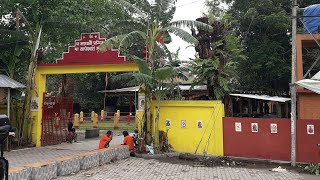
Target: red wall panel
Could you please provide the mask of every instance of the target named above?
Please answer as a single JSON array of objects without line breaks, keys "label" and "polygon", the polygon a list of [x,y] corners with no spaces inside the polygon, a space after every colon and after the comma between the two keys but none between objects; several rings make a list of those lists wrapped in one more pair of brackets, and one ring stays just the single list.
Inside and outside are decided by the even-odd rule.
[{"label": "red wall panel", "polygon": [[[224,152],[225,156],[229,156],[253,158],[290,161],[291,157],[291,130],[290,119],[271,119],[247,118],[242,118],[226,117],[223,121],[224,147]],[[320,120],[297,120],[297,162],[320,162],[320,148],[316,145],[320,143]],[[278,127],[278,134],[272,134],[270,130],[270,123],[276,123]],[[307,133],[307,125],[314,125],[315,133],[311,135]],[[242,132],[235,132],[235,122],[241,122],[242,128]],[[251,132],[251,123],[258,123],[258,133]]]},{"label": "red wall panel", "polygon": [[[224,137],[224,152],[225,156],[231,156],[242,157],[255,158],[277,160],[283,160],[287,161],[290,160],[290,120],[286,119],[270,119],[248,118],[237,118],[229,117],[224,119],[223,123]],[[270,127],[270,123],[276,123],[278,128],[278,134],[271,134]],[[242,132],[235,132],[235,122],[241,122],[242,128]],[[251,123],[258,123],[258,132],[251,132]]]},{"label": "red wall panel", "polygon": [[[317,145],[320,144],[320,121],[318,120],[298,120],[297,123],[297,161],[300,162],[316,162],[320,163],[320,147]],[[314,134],[308,134],[307,131],[307,125],[314,125]]]}]

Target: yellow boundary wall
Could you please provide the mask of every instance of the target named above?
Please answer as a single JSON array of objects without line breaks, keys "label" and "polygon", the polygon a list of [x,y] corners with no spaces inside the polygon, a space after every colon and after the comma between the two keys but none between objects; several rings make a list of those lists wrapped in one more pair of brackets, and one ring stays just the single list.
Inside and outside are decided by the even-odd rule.
[{"label": "yellow boundary wall", "polygon": [[102,73],[111,72],[136,72],[140,70],[136,64],[101,64],[97,65],[93,65],[63,66],[38,66],[37,71],[35,76],[35,80],[37,92],[33,90],[32,93],[32,97],[38,97],[38,110],[31,113],[32,118],[35,120],[34,125],[32,131],[32,142],[38,147],[42,146],[41,145],[42,123],[42,112],[43,98],[43,94],[46,89],[46,75],[53,74],[70,74],[91,73],[95,73],[104,72]]},{"label": "yellow boundary wall", "polygon": [[[198,145],[197,154],[202,154],[205,152],[210,155],[223,156],[223,125],[222,120],[224,116],[224,104],[220,101],[161,101],[160,106],[160,111],[159,130],[168,131],[168,138],[169,144],[173,147],[174,151],[178,152],[195,153]],[[155,132],[155,128],[156,102],[152,102],[153,126],[153,135]],[[166,127],[166,120],[170,120],[170,127]],[[198,127],[198,121],[202,121],[202,128]],[[183,120],[186,126],[182,127]]]}]

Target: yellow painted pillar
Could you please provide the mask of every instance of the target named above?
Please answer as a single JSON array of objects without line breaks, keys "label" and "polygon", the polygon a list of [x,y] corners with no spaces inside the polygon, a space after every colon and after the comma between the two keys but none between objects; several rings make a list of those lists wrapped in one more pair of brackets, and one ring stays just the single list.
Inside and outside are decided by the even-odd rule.
[{"label": "yellow painted pillar", "polygon": [[94,113],[93,122],[93,128],[98,128],[98,114],[96,113]]},{"label": "yellow painted pillar", "polygon": [[46,85],[46,75],[44,74],[40,74],[37,72],[35,76],[36,91],[34,90],[32,90],[32,101],[36,103],[34,104],[37,104],[37,109],[32,108],[31,111],[31,118],[33,119],[32,136],[32,142],[37,146],[35,147],[39,147],[41,146],[42,126],[42,113],[43,99],[43,95],[45,91]]},{"label": "yellow painted pillar", "polygon": [[79,119],[80,124],[83,124],[84,122],[84,114],[82,110],[80,113],[80,121]]},{"label": "yellow painted pillar", "polygon": [[93,110],[91,113],[91,123],[93,123],[95,115],[95,112]]},{"label": "yellow painted pillar", "polygon": [[215,118],[211,119],[211,121],[215,121],[213,132],[215,132],[212,134],[211,141],[212,143],[216,145],[213,146],[212,144],[208,149],[208,153],[211,154],[219,156],[223,156],[224,155],[223,138],[223,118],[225,115],[224,109],[224,105],[221,101],[217,101],[219,102],[213,107],[217,109],[217,112],[215,112]]},{"label": "yellow painted pillar", "polygon": [[120,119],[120,110],[117,110],[116,114],[115,112],[114,121],[114,129],[118,129],[119,128],[118,124]]},{"label": "yellow painted pillar", "polygon": [[101,111],[101,118],[100,116],[101,121],[104,121],[104,112],[106,111],[102,110]]},{"label": "yellow painted pillar", "polygon": [[136,113],[135,122],[137,130],[138,128],[139,137],[141,137],[144,123],[143,124],[143,119],[144,111],[142,110],[137,110]]},{"label": "yellow painted pillar", "polygon": [[79,114],[76,113],[74,116],[74,126],[75,128],[79,128]]}]

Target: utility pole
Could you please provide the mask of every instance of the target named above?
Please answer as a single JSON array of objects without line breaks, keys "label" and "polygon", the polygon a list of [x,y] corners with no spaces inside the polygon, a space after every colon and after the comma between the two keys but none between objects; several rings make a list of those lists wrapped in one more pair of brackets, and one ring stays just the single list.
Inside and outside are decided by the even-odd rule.
[{"label": "utility pole", "polygon": [[296,43],[297,23],[297,10],[298,6],[297,4],[297,0],[292,0],[292,71],[291,90],[291,164],[292,166],[296,166],[296,101],[297,103],[296,94],[296,84],[295,86],[296,80]]}]

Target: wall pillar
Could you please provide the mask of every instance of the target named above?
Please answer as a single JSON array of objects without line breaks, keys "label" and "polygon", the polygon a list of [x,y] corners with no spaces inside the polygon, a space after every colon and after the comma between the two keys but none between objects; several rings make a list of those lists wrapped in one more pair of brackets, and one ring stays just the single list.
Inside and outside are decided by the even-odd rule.
[{"label": "wall pillar", "polygon": [[36,73],[35,82],[36,84],[37,94],[35,90],[32,90],[32,98],[38,98],[38,108],[37,112],[35,109],[31,114],[31,118],[33,118],[32,137],[32,142],[37,146],[35,147],[39,147],[41,146],[42,126],[42,115],[43,97],[46,87],[46,76],[47,75],[43,74]]}]

